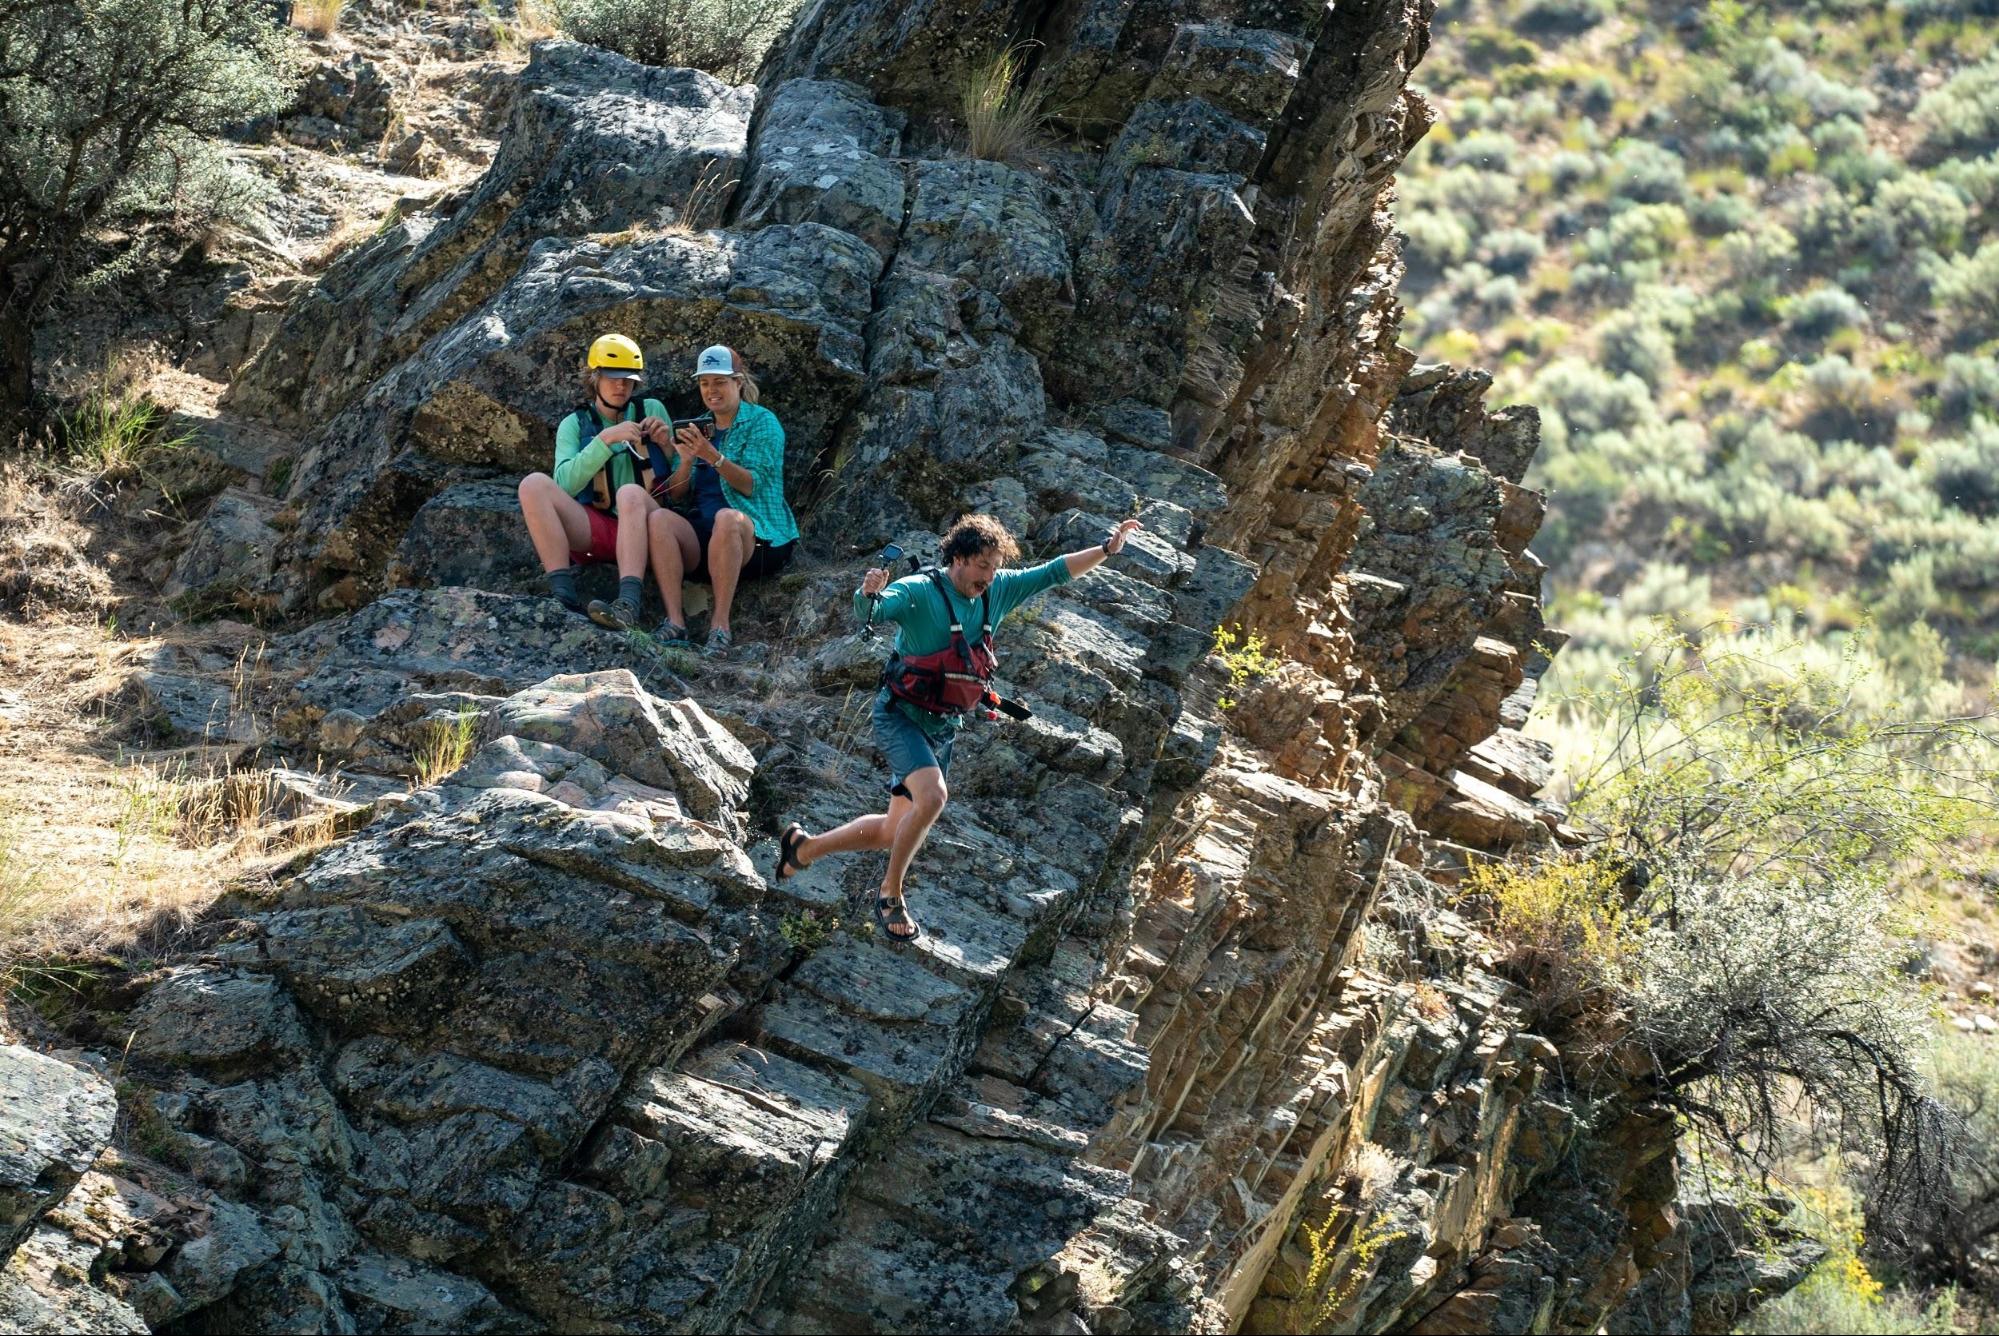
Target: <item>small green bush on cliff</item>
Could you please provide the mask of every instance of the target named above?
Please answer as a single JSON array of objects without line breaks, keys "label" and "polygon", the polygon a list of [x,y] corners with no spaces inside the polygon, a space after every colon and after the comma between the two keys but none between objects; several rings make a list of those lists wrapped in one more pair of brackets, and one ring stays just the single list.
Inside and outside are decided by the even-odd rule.
[{"label": "small green bush on cliff", "polygon": [[555,0],[554,12],[561,31],[575,40],[608,49],[645,64],[702,69],[734,84],[752,79],[763,57],[798,8],[801,0]]}]

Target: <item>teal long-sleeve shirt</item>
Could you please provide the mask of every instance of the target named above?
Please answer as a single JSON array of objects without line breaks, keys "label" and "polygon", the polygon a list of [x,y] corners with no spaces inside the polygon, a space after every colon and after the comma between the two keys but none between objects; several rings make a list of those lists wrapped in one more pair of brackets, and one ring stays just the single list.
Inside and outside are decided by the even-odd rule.
[{"label": "teal long-sleeve shirt", "polygon": [[[921,573],[894,581],[881,592],[879,604],[872,607],[874,621],[897,625],[896,653],[914,657],[949,648],[951,617],[929,576]],[[1037,566],[998,571],[988,592],[992,624],[997,628],[1004,618],[1033,596],[1072,579],[1065,557],[1056,557]],[[952,610],[970,640],[977,637],[981,623],[981,599],[966,600],[945,576],[943,582]],[[896,706],[934,736],[956,729],[959,718],[936,716],[897,700]],[[856,615],[866,620],[871,609],[871,600],[857,590],[853,599]]]}]

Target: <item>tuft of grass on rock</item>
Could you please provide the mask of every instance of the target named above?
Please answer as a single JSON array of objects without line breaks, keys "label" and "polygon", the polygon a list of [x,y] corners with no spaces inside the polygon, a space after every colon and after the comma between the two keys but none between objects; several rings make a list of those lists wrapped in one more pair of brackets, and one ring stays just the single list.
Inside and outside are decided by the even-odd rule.
[{"label": "tuft of grass on rock", "polygon": [[975,159],[1018,164],[1029,158],[1048,122],[1047,94],[1037,78],[1021,78],[1025,60],[1024,48],[1018,45],[1007,48],[971,74],[961,92],[960,105],[966,128],[966,152]]}]

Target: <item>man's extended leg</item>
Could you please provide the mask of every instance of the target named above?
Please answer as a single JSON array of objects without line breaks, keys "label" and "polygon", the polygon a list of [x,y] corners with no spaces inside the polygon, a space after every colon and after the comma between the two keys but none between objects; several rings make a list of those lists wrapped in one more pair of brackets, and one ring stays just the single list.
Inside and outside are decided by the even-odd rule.
[{"label": "man's extended leg", "polygon": [[683,603],[685,571],[699,560],[700,552],[699,542],[692,526],[684,516],[661,506],[648,517],[649,547],[653,572],[664,604],[669,625],[684,630],[686,625]]},{"label": "man's extended leg", "polygon": [[912,808],[911,799],[898,794],[892,797],[887,812],[858,817],[821,835],[806,837],[794,847],[793,862],[801,869],[825,856],[847,852],[889,849],[898,829]]},{"label": "man's extended leg", "polygon": [[942,768],[926,767],[906,775],[902,783],[911,796],[911,806],[907,816],[899,823],[892,837],[888,866],[884,876],[881,893],[884,898],[900,899],[909,865],[947,802],[948,792]]}]

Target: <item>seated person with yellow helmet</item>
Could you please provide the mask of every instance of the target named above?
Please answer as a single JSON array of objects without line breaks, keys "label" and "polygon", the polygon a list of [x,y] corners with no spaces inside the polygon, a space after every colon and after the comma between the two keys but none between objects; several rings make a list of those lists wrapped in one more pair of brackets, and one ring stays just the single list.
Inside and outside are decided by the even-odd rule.
[{"label": "seated person with yellow helmet", "polygon": [[[636,342],[620,334],[604,334],[590,345],[584,384],[591,401],[563,419],[557,430],[553,474],[532,473],[519,484],[519,499],[530,537],[546,572],[551,592],[566,608],[616,630],[638,625],[648,546],[648,518],[661,507],[653,492],[665,489],[662,449],[671,446],[669,413],[657,400],[636,398],[645,378],[643,355]],[[611,603],[593,599],[586,610],[575,586],[581,566],[614,562],[619,569],[619,593]]]}]

